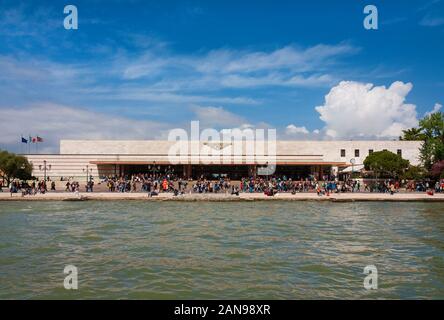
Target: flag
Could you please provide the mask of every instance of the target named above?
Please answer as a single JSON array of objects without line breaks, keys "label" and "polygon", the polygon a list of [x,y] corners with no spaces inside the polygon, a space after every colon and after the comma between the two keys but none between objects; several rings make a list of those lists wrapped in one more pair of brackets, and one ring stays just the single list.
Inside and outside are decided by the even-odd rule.
[{"label": "flag", "polygon": [[37,141],[38,140],[34,137],[32,137],[32,143],[36,143]]},{"label": "flag", "polygon": [[37,143],[38,142],[43,142],[43,138],[42,138],[38,136],[36,138]]},{"label": "flag", "polygon": [[28,141],[28,140],[22,137],[21,136],[21,141],[22,143],[26,143],[27,145]]}]

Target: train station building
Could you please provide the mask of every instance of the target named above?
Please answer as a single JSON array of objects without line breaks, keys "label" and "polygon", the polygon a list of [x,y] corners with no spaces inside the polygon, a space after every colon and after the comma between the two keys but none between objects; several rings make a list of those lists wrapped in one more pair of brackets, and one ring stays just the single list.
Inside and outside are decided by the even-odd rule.
[{"label": "train station building", "polygon": [[[173,173],[177,176],[188,179],[228,177],[235,180],[245,177],[261,174],[261,169],[271,165],[267,153],[252,157],[245,153],[247,141],[243,141],[242,151],[225,161],[213,155],[232,148],[232,143],[204,142],[197,142],[199,151],[193,153],[191,147],[189,153],[181,156],[171,156],[171,149],[176,142],[172,141],[150,140],[61,140],[59,154],[35,154],[25,155],[33,166],[33,175],[39,178],[43,178],[45,174],[53,180],[62,178],[83,179],[88,176],[98,179],[108,176],[127,176],[140,173]],[[311,176],[321,179],[326,175],[338,175],[342,172],[362,169],[364,159],[372,152],[387,150],[400,155],[414,165],[419,164],[420,141],[286,141],[275,141],[274,159],[275,175],[285,175],[289,178],[299,179]]]}]

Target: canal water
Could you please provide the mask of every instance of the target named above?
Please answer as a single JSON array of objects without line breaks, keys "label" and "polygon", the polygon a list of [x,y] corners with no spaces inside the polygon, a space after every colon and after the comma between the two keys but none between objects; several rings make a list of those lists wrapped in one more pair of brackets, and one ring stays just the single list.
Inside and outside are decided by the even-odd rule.
[{"label": "canal water", "polygon": [[[267,201],[249,202],[164,202],[132,201],[37,202],[0,202],[0,298],[48,299],[102,299],[106,298],[141,299],[409,299],[444,299],[444,203],[352,202],[348,203]],[[72,264],[78,269],[78,290],[64,290],[64,267]],[[377,268],[378,290],[364,289],[364,267],[373,265]]]}]

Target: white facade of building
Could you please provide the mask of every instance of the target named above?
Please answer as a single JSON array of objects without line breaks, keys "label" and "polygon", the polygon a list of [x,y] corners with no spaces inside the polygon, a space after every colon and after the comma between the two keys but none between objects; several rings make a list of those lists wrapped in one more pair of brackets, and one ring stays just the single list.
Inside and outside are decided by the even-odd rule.
[{"label": "white facade of building", "polygon": [[[34,168],[33,175],[37,177],[44,177],[43,160],[50,168],[45,174],[53,179],[63,177],[85,177],[87,169],[93,177],[97,177],[113,175],[120,175],[124,172],[124,168],[132,165],[145,166],[155,164],[170,165],[169,150],[176,142],[153,140],[149,141],[139,140],[60,140],[60,154],[37,154],[25,155],[32,163]],[[386,150],[397,153],[414,165],[419,165],[419,149],[421,145],[421,141],[276,141],[276,166],[311,166],[315,168],[321,168],[334,170],[350,166],[353,158],[356,166],[361,165],[370,152]],[[177,159],[178,164],[183,165],[186,172],[185,166],[208,164],[209,159],[206,154],[194,154],[190,154],[184,159]],[[233,158],[232,165],[264,165],[266,160],[261,160],[260,156],[252,162],[245,153]],[[214,148],[210,143],[199,142],[199,150]],[[222,149],[230,146],[222,145]]]}]

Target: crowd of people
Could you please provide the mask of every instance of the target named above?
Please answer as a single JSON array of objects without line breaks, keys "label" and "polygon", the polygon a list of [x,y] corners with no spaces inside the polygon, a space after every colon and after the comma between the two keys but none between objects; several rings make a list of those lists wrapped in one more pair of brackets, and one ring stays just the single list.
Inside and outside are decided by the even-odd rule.
[{"label": "crowd of people", "polygon": [[195,193],[226,193],[230,191],[234,191],[231,188],[231,183],[230,179],[226,178],[221,178],[217,180],[207,180],[202,178],[198,180],[192,185],[192,191]]},{"label": "crowd of people", "polygon": [[[26,195],[45,194],[48,190],[48,184],[51,191],[56,191],[56,185],[54,181],[47,180],[47,181],[43,180],[37,181],[34,180],[30,182],[26,181],[12,180],[9,185],[9,191],[11,194],[16,193],[22,193],[22,195]],[[1,186],[0,190],[2,190]]]},{"label": "crowd of people", "polygon": [[80,184],[76,181],[67,181],[67,183],[65,185],[65,191],[68,192],[79,192],[80,190]]},{"label": "crowd of people", "polygon": [[432,190],[437,193],[439,193],[444,192],[444,179],[439,180],[441,181],[436,181],[434,185],[432,183],[432,185],[427,181],[423,182],[419,182],[411,181],[406,185],[406,190],[411,192],[415,191],[422,192],[427,192],[427,190]]},{"label": "crowd of people", "polygon": [[122,177],[113,176],[101,178],[101,183],[105,184],[109,192],[145,192],[152,196],[159,194],[161,192],[173,192],[176,194],[183,193],[186,189],[188,181],[179,178],[172,174],[163,175],[153,174],[134,174],[134,175]]},{"label": "crowd of people", "polygon": [[[300,193],[315,192],[321,196],[333,193],[356,192],[374,192],[396,194],[402,187],[408,192],[424,192],[439,193],[444,192],[444,179],[432,184],[427,181],[381,180],[370,180],[350,179],[346,181],[331,180],[319,181],[313,177],[302,179],[294,179],[288,178],[284,175],[267,177],[261,176],[243,178],[238,181],[232,181],[227,177],[220,177],[216,179],[207,179],[203,177],[196,180],[184,179],[172,174],[145,174],[141,173],[123,177],[102,177],[99,184],[104,184],[109,192],[144,192],[151,196],[157,195],[164,192],[170,192],[176,195],[187,193],[228,193],[236,195],[240,193],[263,193],[270,196],[280,193]],[[50,191],[56,191],[56,183],[48,178],[47,180],[33,181],[29,182],[15,180],[10,183],[9,188],[10,194],[20,192],[24,195],[45,194],[50,187]],[[72,179],[67,179],[65,185],[64,192],[80,192],[80,183]],[[84,186],[86,192],[94,192],[94,181],[91,177]]]},{"label": "crowd of people", "polygon": [[[366,181],[358,179],[350,179],[346,181],[331,180],[319,181],[313,177],[294,180],[285,176],[259,177],[246,177],[235,182],[226,177],[221,177],[217,179],[207,179],[203,177],[196,180],[186,180],[173,175],[159,175],[137,174],[130,177],[107,177],[103,179],[107,186],[110,192],[147,192],[152,195],[156,195],[162,192],[172,192],[176,195],[186,193],[229,193],[233,194],[246,193],[263,193],[269,195],[273,195],[277,193],[290,193],[294,194],[298,193],[315,192],[319,195],[335,193],[354,192],[374,192],[396,194],[403,186],[408,191],[421,191],[425,192],[430,189],[429,182],[418,182],[391,180]],[[444,180],[436,183],[434,192],[444,192]]]},{"label": "crowd of people", "polygon": [[332,194],[330,193],[359,192],[387,192],[394,193],[399,191],[399,182],[392,181],[388,180],[371,184],[367,184],[363,183],[359,180],[354,180],[340,181],[334,180],[318,181],[316,178],[296,180],[288,179],[284,176],[282,177],[273,177],[269,179],[259,178],[254,179],[250,178],[249,179],[245,178],[241,180],[240,188],[242,192],[262,192],[266,193],[270,190],[274,190],[274,193],[282,193],[290,192],[293,194],[307,192],[315,192],[319,195]]}]

